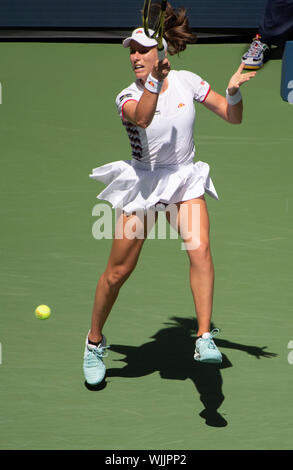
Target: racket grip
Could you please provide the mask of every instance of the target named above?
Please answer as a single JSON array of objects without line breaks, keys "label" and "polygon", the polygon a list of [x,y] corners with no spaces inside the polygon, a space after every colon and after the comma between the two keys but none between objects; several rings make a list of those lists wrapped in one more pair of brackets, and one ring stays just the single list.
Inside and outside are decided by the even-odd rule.
[{"label": "racket grip", "polygon": [[160,49],[158,47],[158,57],[159,61],[163,61],[161,60],[165,59],[166,55],[165,57],[165,50],[164,48]]}]

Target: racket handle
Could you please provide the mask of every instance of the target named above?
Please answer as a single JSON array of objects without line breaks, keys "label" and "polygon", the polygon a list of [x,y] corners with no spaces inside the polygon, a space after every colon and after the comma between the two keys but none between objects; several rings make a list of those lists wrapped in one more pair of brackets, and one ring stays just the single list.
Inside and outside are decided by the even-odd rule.
[{"label": "racket handle", "polygon": [[163,47],[161,50],[158,48],[158,57],[159,61],[163,61],[161,60],[165,59],[166,55],[165,57],[165,51]]}]

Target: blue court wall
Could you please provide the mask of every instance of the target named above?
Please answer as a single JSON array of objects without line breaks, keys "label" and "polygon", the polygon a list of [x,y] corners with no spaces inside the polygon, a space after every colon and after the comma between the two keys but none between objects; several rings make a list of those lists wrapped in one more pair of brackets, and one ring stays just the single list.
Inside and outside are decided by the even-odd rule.
[{"label": "blue court wall", "polygon": [[[66,28],[132,28],[140,25],[141,21],[140,11],[143,5],[143,0],[65,0],[0,0],[0,27],[5,28],[13,27]],[[187,8],[191,26],[195,28],[257,28],[261,16],[265,8],[266,0],[184,0],[182,1],[174,0],[170,3],[175,7],[183,5]]]}]

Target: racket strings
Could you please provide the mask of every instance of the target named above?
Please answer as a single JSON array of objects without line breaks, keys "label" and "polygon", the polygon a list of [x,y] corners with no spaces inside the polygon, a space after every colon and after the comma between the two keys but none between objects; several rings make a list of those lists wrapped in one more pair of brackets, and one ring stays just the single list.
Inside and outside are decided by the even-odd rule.
[{"label": "racket strings", "polygon": [[155,31],[156,32],[158,32],[160,25],[162,12],[161,11],[161,4],[151,2],[150,8],[149,10],[149,14],[148,18],[149,28]]},{"label": "racket strings", "polygon": [[163,1],[155,0],[153,1],[146,1],[144,9],[144,23],[145,31],[149,37],[150,36],[149,29],[154,31],[153,37],[161,33],[164,26],[163,22],[164,12],[162,8]]}]

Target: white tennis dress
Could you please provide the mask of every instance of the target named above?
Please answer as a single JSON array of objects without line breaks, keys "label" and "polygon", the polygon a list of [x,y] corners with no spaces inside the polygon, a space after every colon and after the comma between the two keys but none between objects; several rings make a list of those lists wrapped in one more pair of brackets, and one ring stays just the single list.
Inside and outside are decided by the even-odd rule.
[{"label": "white tennis dress", "polygon": [[193,132],[196,113],[193,101],[204,102],[210,90],[210,85],[196,74],[186,71],[170,71],[168,78],[168,87],[166,91],[159,95],[156,112],[150,125],[145,130],[125,120],[123,114],[123,108],[126,102],[130,100],[139,101],[145,87],[137,80],[118,94],[116,101],[117,108],[128,135],[132,151],[132,159],[124,161],[115,161],[93,169],[90,177],[108,185],[97,197],[102,200],[110,202],[113,208],[121,208],[127,213],[143,209],[164,210],[166,205],[195,198],[207,193],[218,200],[218,196],[209,174],[209,165],[201,161],[193,162],[195,151]]}]

